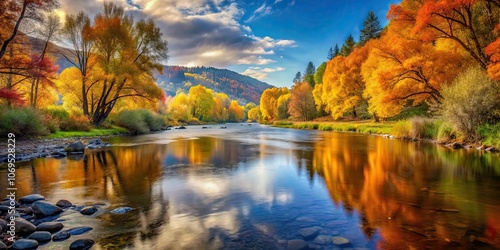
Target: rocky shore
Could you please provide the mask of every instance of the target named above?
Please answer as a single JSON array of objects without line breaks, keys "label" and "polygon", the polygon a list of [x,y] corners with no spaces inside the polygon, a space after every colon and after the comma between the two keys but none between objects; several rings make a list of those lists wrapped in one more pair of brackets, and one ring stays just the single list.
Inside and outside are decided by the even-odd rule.
[{"label": "rocky shore", "polygon": [[[42,195],[38,194],[31,194],[16,200],[11,197],[5,198],[0,204],[0,249],[14,249],[18,250],[31,249],[35,249],[41,245],[68,240],[74,235],[82,235],[92,230],[92,227],[84,226],[79,226],[70,228],[66,228],[63,220],[59,216],[72,212],[78,212],[83,215],[90,216],[96,213],[100,210],[106,210],[104,204],[82,205],[73,204],[67,200],[59,200],[54,204],[46,201]],[[80,238],[72,242],[68,248],[72,250],[89,249],[96,243],[93,239],[85,238]],[[128,207],[120,207],[110,211],[101,211],[105,213],[123,214],[135,209]]]},{"label": "rocky shore", "polygon": [[[56,158],[63,158],[69,155],[74,155],[83,154],[86,148],[91,149],[89,150],[110,146],[111,144],[104,142],[100,139],[92,138],[65,138],[63,139],[53,139],[31,140],[17,140],[15,143],[15,158],[16,162],[23,161],[27,161],[34,158],[45,158],[49,157]],[[0,148],[5,149],[0,154],[0,164],[8,162],[8,153],[6,149],[8,148],[7,142],[0,143]]]}]

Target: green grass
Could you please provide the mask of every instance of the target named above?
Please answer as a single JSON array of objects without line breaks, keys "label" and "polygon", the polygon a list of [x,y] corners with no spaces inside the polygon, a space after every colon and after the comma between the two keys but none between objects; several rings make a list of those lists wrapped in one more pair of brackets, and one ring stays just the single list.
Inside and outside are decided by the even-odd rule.
[{"label": "green grass", "polygon": [[390,134],[393,126],[394,122],[389,122],[377,123],[370,121],[341,122],[298,122],[280,121],[273,124],[273,126],[283,128],[305,129],[314,130],[330,131],[347,132],[353,132],[373,134]]},{"label": "green grass", "polygon": [[128,134],[129,132],[127,129],[119,127],[113,126],[114,127],[108,129],[102,128],[94,128],[89,131],[58,131],[47,136],[46,137],[46,138],[51,139],[63,138],[74,137],[87,137],[104,136],[115,135],[124,134]]}]

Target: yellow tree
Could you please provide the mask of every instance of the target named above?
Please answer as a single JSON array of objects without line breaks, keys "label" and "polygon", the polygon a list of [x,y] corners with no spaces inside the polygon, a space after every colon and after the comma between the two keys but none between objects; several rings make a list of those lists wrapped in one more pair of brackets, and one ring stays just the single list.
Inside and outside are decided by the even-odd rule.
[{"label": "yellow tree", "polygon": [[229,118],[229,109],[231,102],[228,96],[224,93],[217,93],[214,98],[213,116],[216,121],[223,122],[228,120]]},{"label": "yellow tree", "polygon": [[201,85],[190,87],[189,91],[189,95],[191,111],[191,115],[201,121],[211,121],[213,117],[214,98],[212,90],[205,87]]},{"label": "yellow tree", "polygon": [[229,121],[234,122],[239,122],[243,120],[245,116],[244,109],[243,107],[239,105],[237,101],[233,100],[232,100],[229,107]]},{"label": "yellow tree", "polygon": [[261,107],[257,106],[253,108],[248,111],[248,120],[253,121],[258,121],[260,118],[260,108]]},{"label": "yellow tree", "polygon": [[268,121],[276,119],[278,116],[278,100],[281,95],[284,95],[289,93],[290,92],[287,87],[282,88],[278,88],[274,87],[275,88],[266,89],[261,96],[260,103],[260,109],[262,116],[263,119]]},{"label": "yellow tree", "polygon": [[388,32],[373,44],[373,48],[362,68],[362,75],[366,83],[365,97],[369,99],[369,106],[370,112],[375,113],[382,117],[390,117],[398,114],[405,105],[410,104],[416,105],[426,100],[436,103],[440,103],[442,99],[441,90],[442,85],[450,82],[467,63],[455,45],[444,40],[433,43],[402,36],[398,28],[390,25]]},{"label": "yellow tree", "polygon": [[172,99],[168,104],[167,113],[171,115],[172,119],[176,121],[187,122],[191,119],[190,103],[189,96],[187,95],[183,92],[178,92]]}]

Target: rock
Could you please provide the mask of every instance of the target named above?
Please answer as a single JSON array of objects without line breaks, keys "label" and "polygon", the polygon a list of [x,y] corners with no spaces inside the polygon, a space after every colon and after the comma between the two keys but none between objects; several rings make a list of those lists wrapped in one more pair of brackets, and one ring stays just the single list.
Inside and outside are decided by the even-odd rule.
[{"label": "rock", "polygon": [[37,201],[33,203],[32,207],[35,215],[42,217],[44,217],[60,213],[61,211],[62,213],[62,209],[52,204],[42,201]]},{"label": "rock", "polygon": [[334,220],[329,222],[324,226],[327,227],[332,227],[334,228],[348,223],[348,221],[344,220]]},{"label": "rock", "polygon": [[7,247],[1,240],[0,242],[0,250],[6,250],[7,248]]},{"label": "rock", "polygon": [[308,249],[308,244],[306,241],[299,239],[292,239],[294,240],[289,240],[287,243],[287,249],[290,250],[303,250]]},{"label": "rock", "polygon": [[80,226],[81,227],[76,227],[66,230],[70,235],[78,235],[83,234],[93,229],[92,227]]},{"label": "rock", "polygon": [[1,206],[8,206],[6,207],[12,206],[17,207],[15,208],[19,207],[19,203],[17,201],[13,200],[7,200],[0,203]]},{"label": "rock", "polygon": [[20,240],[16,240],[16,242],[12,245],[11,249],[20,250],[34,249],[38,248],[39,243],[35,240],[29,239],[18,239]]},{"label": "rock", "polygon": [[120,207],[115,209],[114,209],[110,211],[110,213],[117,214],[123,214],[133,210],[135,209],[128,207]]},{"label": "rock", "polygon": [[479,151],[486,149],[485,148],[485,146],[483,145],[480,146],[475,149]]},{"label": "rock", "polygon": [[334,236],[336,237],[332,237],[332,241],[336,246],[343,247],[350,245],[350,241],[347,239],[343,237],[339,236]]},{"label": "rock", "polygon": [[93,240],[89,239],[79,239],[73,242],[72,242],[69,248],[71,250],[84,250],[89,249],[93,246],[95,242]]},{"label": "rock", "polygon": [[0,228],[1,226],[3,230],[4,229],[7,227],[7,221],[3,219],[0,219]]},{"label": "rock", "polygon": [[495,147],[489,147],[485,149],[485,152],[490,152],[495,153],[493,152],[498,152],[498,149]]},{"label": "rock", "polygon": [[318,235],[319,231],[319,227],[307,227],[309,228],[304,228],[300,230],[299,229],[299,234],[306,240],[310,240],[315,238]]},{"label": "rock", "polygon": [[463,145],[461,143],[455,142],[453,143],[452,144],[451,142],[450,147],[454,149],[459,149],[463,148]]},{"label": "rock", "polygon": [[36,231],[36,226],[34,225],[30,222],[24,219],[20,218],[16,218],[15,221],[15,230],[16,234],[23,235],[29,235],[34,232]]},{"label": "rock", "polygon": [[26,208],[21,208],[17,209],[18,212],[23,213],[27,215],[32,215],[34,212],[32,208],[30,207],[24,207]]},{"label": "rock", "polygon": [[47,231],[51,233],[53,233],[61,230],[64,226],[62,223],[58,222],[44,222],[40,224],[36,227],[37,232],[38,231]]},{"label": "rock", "polygon": [[91,215],[95,213],[96,211],[97,213],[97,208],[93,206],[87,206],[80,210],[80,213],[84,215]]},{"label": "rock", "polygon": [[30,204],[36,202],[36,201],[45,200],[45,197],[39,194],[30,194],[32,195],[27,195],[20,198],[19,201],[20,203],[25,204]]},{"label": "rock", "polygon": [[0,206],[0,214],[3,213],[8,213],[9,209],[10,209],[9,206],[1,205]]},{"label": "rock", "polygon": [[332,243],[332,237],[327,235],[320,235],[316,237],[313,241],[314,243],[322,245],[326,245],[330,244],[331,241]]},{"label": "rock", "polygon": [[69,207],[73,205],[72,204],[70,201],[66,200],[62,199],[64,200],[59,200],[56,204],[56,206],[63,208]]},{"label": "rock", "polygon": [[93,139],[88,143],[88,145],[92,145],[101,146],[106,144],[100,139]]},{"label": "rock", "polygon": [[75,153],[83,153],[85,149],[85,145],[80,141],[75,141],[77,142],[70,143],[65,149],[66,152]]},{"label": "rock", "polygon": [[175,129],[186,129],[186,127],[182,126],[179,127]]},{"label": "rock", "polygon": [[50,232],[44,231],[37,231],[33,233],[26,239],[30,239],[35,240],[39,243],[43,243],[51,241],[52,236]]},{"label": "rock", "polygon": [[52,236],[52,240],[55,241],[63,241],[71,237],[71,233],[70,235],[67,231],[61,231],[57,233]]}]

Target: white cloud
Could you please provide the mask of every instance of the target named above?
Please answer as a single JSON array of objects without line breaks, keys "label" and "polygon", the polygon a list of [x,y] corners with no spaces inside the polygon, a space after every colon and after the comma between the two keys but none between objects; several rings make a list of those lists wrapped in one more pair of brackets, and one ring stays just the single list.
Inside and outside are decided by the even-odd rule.
[{"label": "white cloud", "polygon": [[273,68],[269,68],[253,67],[249,67],[244,71],[240,73],[244,75],[250,76],[259,80],[264,80],[267,78],[269,73],[277,72],[278,71],[282,71],[286,69],[282,67]]},{"label": "white cloud", "polygon": [[[128,3],[122,0],[105,0],[122,6],[137,19],[142,18],[153,18],[162,31],[169,44],[170,65],[201,65],[219,67],[226,67],[237,64],[260,65],[268,64],[275,61],[265,57],[274,54],[276,49],[281,49],[295,46],[295,41],[268,37],[258,37],[253,34],[250,27],[243,24],[241,19],[245,12],[236,2],[220,0],[133,0]],[[81,11],[87,12],[92,17],[102,10],[103,0],[84,1],[60,0],[60,8],[58,12],[72,14]],[[272,8],[264,4],[255,11],[260,15],[266,15],[272,13]]]}]

